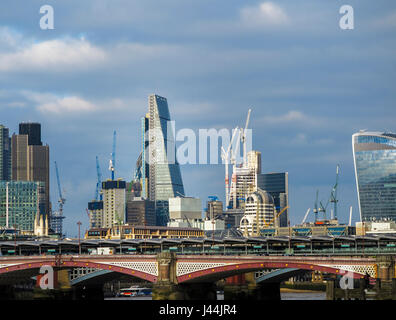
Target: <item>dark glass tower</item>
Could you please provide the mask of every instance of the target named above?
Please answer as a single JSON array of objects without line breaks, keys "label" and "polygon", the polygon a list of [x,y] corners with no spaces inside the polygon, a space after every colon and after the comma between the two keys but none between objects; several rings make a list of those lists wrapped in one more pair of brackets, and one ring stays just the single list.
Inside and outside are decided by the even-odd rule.
[{"label": "dark glass tower", "polygon": [[28,144],[31,145],[42,145],[41,136],[41,124],[39,123],[20,123],[19,126],[19,135],[28,135]]},{"label": "dark glass tower", "polygon": [[20,123],[19,126],[20,134],[17,135],[13,134],[11,140],[12,176],[12,180],[19,181],[32,181],[43,182],[45,185],[45,213],[49,216],[51,211],[50,204],[50,199],[49,150],[49,146],[47,145],[43,146],[41,140],[41,125],[38,123]]},{"label": "dark glass tower", "polygon": [[352,135],[352,143],[356,181],[361,221],[378,220],[385,219],[396,220],[396,134],[375,132],[359,132]]},{"label": "dark glass tower", "polygon": [[140,179],[142,186],[142,196],[146,197],[150,200],[155,202],[156,220],[156,225],[166,225],[169,219],[169,199],[177,196],[184,195],[184,188],[182,180],[180,168],[176,158],[176,152],[173,129],[171,125],[171,120],[166,98],[154,94],[149,96],[149,111],[145,118],[142,119],[142,151],[138,159],[136,176]]},{"label": "dark glass tower", "polygon": [[9,136],[9,129],[5,127],[2,125],[0,125],[0,180],[4,180],[7,181],[11,180],[11,140]]},{"label": "dark glass tower", "polygon": [[[277,212],[279,212],[288,205],[288,172],[280,173],[257,174],[257,186],[267,192],[273,197],[275,206]],[[287,208],[279,217],[279,226],[284,227],[288,226],[288,222],[289,216]]]}]

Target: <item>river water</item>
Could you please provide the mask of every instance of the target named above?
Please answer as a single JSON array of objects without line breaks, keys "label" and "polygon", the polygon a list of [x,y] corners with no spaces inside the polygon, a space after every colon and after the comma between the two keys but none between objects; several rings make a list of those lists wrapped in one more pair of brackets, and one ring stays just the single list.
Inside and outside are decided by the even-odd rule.
[{"label": "river water", "polygon": [[[326,300],[326,293],[324,292],[282,292],[281,295],[281,300]],[[153,299],[149,296],[147,297],[145,296],[141,297],[115,297],[107,298],[104,300],[151,300]],[[218,300],[224,300],[224,296],[222,294],[218,294]]]}]

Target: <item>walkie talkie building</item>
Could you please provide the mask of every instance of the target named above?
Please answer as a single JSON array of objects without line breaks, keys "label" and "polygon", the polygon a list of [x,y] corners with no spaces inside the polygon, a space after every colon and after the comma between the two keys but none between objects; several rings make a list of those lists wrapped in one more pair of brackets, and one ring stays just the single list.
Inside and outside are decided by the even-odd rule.
[{"label": "walkie talkie building", "polygon": [[387,219],[396,220],[396,134],[391,133],[369,132],[362,131],[352,135],[352,143],[355,171],[360,214],[361,221],[378,220]]}]

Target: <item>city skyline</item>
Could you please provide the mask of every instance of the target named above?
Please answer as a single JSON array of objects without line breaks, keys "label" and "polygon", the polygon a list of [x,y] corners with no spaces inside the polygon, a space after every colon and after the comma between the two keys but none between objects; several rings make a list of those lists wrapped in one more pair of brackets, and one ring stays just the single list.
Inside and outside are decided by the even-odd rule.
[{"label": "city skyline", "polygon": [[[96,181],[95,157],[99,156],[104,181],[111,176],[107,168],[110,157],[113,131],[117,130],[117,161],[116,176],[128,181],[132,179],[140,149],[140,119],[147,111],[147,96],[153,92],[168,99],[171,115],[178,128],[229,128],[243,126],[247,110],[252,109],[253,150],[262,152],[262,172],[289,172],[289,214],[292,224],[300,223],[307,209],[314,206],[316,188],[322,200],[328,199],[336,177],[336,166],[340,163],[339,216],[341,222],[348,223],[349,206],[353,205],[353,222],[359,219],[351,140],[351,135],[362,129],[373,131],[395,131],[395,54],[396,5],[385,0],[374,4],[349,1],[355,11],[355,30],[341,30],[338,25],[341,2],[328,3],[312,0],[299,5],[289,1],[221,1],[215,9],[209,1],[183,3],[177,0],[163,4],[148,0],[143,3],[120,1],[113,5],[105,1],[100,4],[88,1],[83,4],[71,1],[66,4],[54,4],[55,30],[42,31],[39,27],[41,1],[32,1],[20,8],[13,3],[1,5],[0,46],[0,123],[17,134],[19,123],[29,121],[41,123],[42,140],[50,146],[51,203],[57,209],[57,194],[54,161],[58,164],[66,199],[64,229],[69,237],[77,234],[77,221],[83,221],[83,229],[89,228],[85,209],[95,193]],[[211,194],[224,201],[224,165],[180,165],[186,195],[199,197],[204,203]]]}]

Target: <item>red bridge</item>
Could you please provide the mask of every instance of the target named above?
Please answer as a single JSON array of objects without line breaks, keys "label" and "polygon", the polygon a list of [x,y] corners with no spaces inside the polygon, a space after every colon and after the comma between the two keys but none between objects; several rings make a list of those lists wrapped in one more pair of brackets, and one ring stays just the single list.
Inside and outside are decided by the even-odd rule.
[{"label": "red bridge", "polygon": [[39,269],[44,266],[50,266],[56,270],[79,268],[90,268],[98,270],[105,270],[120,274],[124,274],[154,283],[154,289],[158,288],[159,296],[168,300],[170,292],[184,290],[190,286],[204,285],[209,290],[212,284],[219,280],[262,270],[275,269],[292,269],[316,271],[338,275],[346,275],[351,278],[357,279],[367,277],[388,280],[395,276],[395,257],[391,256],[364,257],[350,256],[337,256],[329,257],[307,256],[235,256],[177,255],[166,251],[157,255],[69,255],[47,256],[9,256],[0,258],[0,285],[10,285],[39,274]]}]

